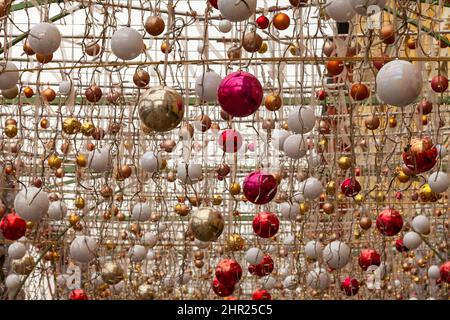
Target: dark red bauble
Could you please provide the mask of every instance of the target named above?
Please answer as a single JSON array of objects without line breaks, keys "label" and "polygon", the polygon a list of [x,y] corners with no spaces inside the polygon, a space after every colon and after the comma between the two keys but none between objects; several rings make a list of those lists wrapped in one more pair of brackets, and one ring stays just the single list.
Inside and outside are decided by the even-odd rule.
[{"label": "dark red bauble", "polygon": [[356,179],[348,178],[344,180],[341,185],[341,190],[343,194],[347,197],[353,197],[357,195],[361,190],[361,186],[359,182]]},{"label": "dark red bauble", "polygon": [[415,138],[411,140],[410,147],[402,153],[402,157],[405,164],[414,174],[422,173],[427,171],[434,167],[437,161],[438,151],[436,147],[433,144],[430,137],[425,137],[421,139]]},{"label": "dark red bauble", "polygon": [[258,170],[253,172],[246,176],[243,183],[243,191],[245,196],[247,200],[255,204],[265,204],[271,201],[275,196],[277,192],[277,188],[278,184],[275,178],[272,174],[263,172]]},{"label": "dark red bauble", "polygon": [[433,107],[431,102],[425,99],[424,99],[418,104],[417,108],[417,112],[420,113],[421,111],[422,115],[426,115],[432,112]]},{"label": "dark red bauble", "polygon": [[271,300],[271,296],[269,292],[267,290],[261,289],[253,292],[252,296],[252,300]]},{"label": "dark red bauble", "polygon": [[349,277],[346,277],[341,284],[341,290],[348,296],[352,296],[357,294],[359,290],[359,283],[357,279]]},{"label": "dark red bauble", "polygon": [[234,286],[228,287],[220,282],[218,282],[220,281],[216,278],[215,277],[212,283],[212,288],[215,293],[219,296],[222,297],[226,297],[232,295],[232,294],[234,290]]},{"label": "dark red bauble", "polygon": [[85,291],[82,289],[76,289],[72,290],[69,296],[69,300],[89,300],[89,298]]},{"label": "dark red bauble", "polygon": [[266,276],[272,273],[274,268],[274,264],[273,259],[269,256],[271,255],[265,255],[263,259],[259,264],[255,265],[250,264],[248,267],[248,271],[253,275],[256,275],[260,277]]},{"label": "dark red bauble", "polygon": [[448,261],[441,265],[440,270],[440,276],[441,280],[447,283],[450,283],[450,261]]},{"label": "dark red bauble", "polygon": [[259,29],[264,29],[268,28],[270,22],[268,18],[266,16],[262,15],[257,18],[256,21],[255,21]]},{"label": "dark red bauble", "polygon": [[397,251],[402,252],[406,252],[410,250],[408,248],[404,246],[403,241],[403,239],[399,238],[401,239],[397,239],[395,243],[395,248],[396,246]]},{"label": "dark red bauble", "polygon": [[217,9],[218,9],[218,0],[208,0],[211,5],[212,6]]},{"label": "dark red bauble", "polygon": [[269,212],[260,212],[254,217],[252,225],[254,232],[259,236],[263,238],[269,238],[273,236],[278,232],[279,228],[279,220],[276,214]]},{"label": "dark red bauble", "polygon": [[241,279],[242,275],[242,269],[238,262],[233,259],[224,259],[219,262],[217,266],[215,271],[215,275],[218,281],[227,287],[232,287]]},{"label": "dark red bauble", "polygon": [[327,96],[327,94],[325,90],[318,90],[316,93],[316,98],[321,101],[325,100]]},{"label": "dark red bauble", "polygon": [[376,250],[372,249],[365,249],[361,251],[361,252],[358,259],[358,262],[361,268],[365,271],[372,265],[380,266],[381,262],[381,257],[379,253]]},{"label": "dark red bauble", "polygon": [[3,218],[0,223],[0,230],[5,238],[8,240],[16,240],[20,238],[25,235],[26,231],[26,224],[25,220],[24,220],[17,215],[13,213],[14,214],[9,214],[3,217]]},{"label": "dark red bauble", "polygon": [[383,53],[381,57],[373,60],[373,64],[376,69],[379,70],[388,62],[389,58],[389,56]]},{"label": "dark red bauble", "polygon": [[448,80],[445,76],[439,75],[434,77],[433,77],[431,81],[431,86],[434,92],[441,93],[446,91],[448,87]]},{"label": "dark red bauble", "polygon": [[386,209],[381,212],[378,216],[376,222],[376,226],[380,233],[386,236],[394,236],[400,232],[403,226],[403,219],[400,213],[393,209]]}]

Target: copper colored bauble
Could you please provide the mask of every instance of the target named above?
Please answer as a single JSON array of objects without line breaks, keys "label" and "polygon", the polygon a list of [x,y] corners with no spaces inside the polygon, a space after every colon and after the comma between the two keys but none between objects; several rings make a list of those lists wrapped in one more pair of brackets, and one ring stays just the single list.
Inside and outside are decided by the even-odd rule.
[{"label": "copper colored bauble", "polygon": [[360,226],[363,230],[367,230],[370,229],[370,228],[372,224],[372,219],[371,219],[368,217],[362,217],[360,220],[359,224]]},{"label": "copper colored bauble", "polygon": [[386,236],[394,236],[400,232],[403,226],[403,219],[400,213],[393,209],[386,209],[381,212],[378,216],[376,222],[376,226],[380,233]]},{"label": "copper colored bauble", "polygon": [[153,36],[157,36],[161,34],[164,31],[165,27],[165,23],[163,19],[159,16],[149,16],[146,20],[144,26],[145,30],[151,35]]},{"label": "copper colored bauble", "polygon": [[172,49],[172,45],[169,43],[165,41],[161,44],[160,50],[161,48],[161,52],[165,54],[168,53],[168,54],[171,53]]},{"label": "copper colored bauble", "polygon": [[257,52],[260,48],[262,44],[262,38],[255,31],[251,31],[251,32],[246,33],[243,38],[242,43],[243,48],[248,52],[253,53]]},{"label": "copper colored bauble", "polygon": [[[229,165],[225,163],[222,163],[218,165],[216,169],[217,174],[218,174],[223,177],[227,176],[230,172],[230,167]],[[240,185],[239,187],[239,191],[238,194],[240,191]]]},{"label": "copper colored bauble", "polygon": [[25,41],[23,45],[23,51],[29,56],[31,56],[35,54],[35,53],[29,44],[28,41]]},{"label": "copper colored bauble", "polygon": [[272,273],[274,268],[274,264],[273,259],[269,256],[271,255],[265,255],[260,263],[256,265],[249,264],[248,269],[248,270],[251,274],[256,275],[260,277],[263,277],[268,275]]},{"label": "copper colored bauble", "polygon": [[270,23],[269,19],[266,16],[262,15],[257,18],[255,22],[256,22],[256,24],[259,29],[267,29]]},{"label": "copper colored bauble", "polygon": [[264,102],[265,107],[270,111],[276,111],[280,109],[282,105],[282,101],[281,97],[277,94],[271,94],[267,96],[266,95]]},{"label": "copper colored bauble", "polygon": [[337,75],[341,74],[344,69],[344,65],[343,61],[339,60],[331,60],[327,62],[326,68],[329,74],[333,76],[337,76]]},{"label": "copper colored bauble", "polygon": [[219,212],[212,208],[208,207],[204,207],[195,211],[191,216],[189,223],[189,227],[195,237],[199,240],[207,242],[208,241],[214,241],[218,239],[222,232],[224,227],[224,220],[222,216]]},{"label": "copper colored bauble", "polygon": [[425,137],[421,139],[419,138],[413,138],[409,147],[408,146],[402,154],[403,160],[406,166],[414,173],[422,173],[427,171],[434,167],[437,161],[438,151],[436,147],[433,144],[430,137]]},{"label": "copper colored bauble", "polygon": [[49,88],[45,88],[41,93],[42,97],[48,102],[52,102],[56,97],[56,93],[53,89]]},{"label": "copper colored bauble", "polygon": [[175,90],[168,87],[154,87],[144,92],[138,103],[139,115],[141,121],[148,128],[157,132],[167,132],[177,127],[182,120],[184,115],[184,106],[182,96]]},{"label": "copper colored bauble", "polygon": [[138,70],[137,70],[133,76],[133,81],[136,86],[140,88],[147,86],[150,80],[150,76],[148,72],[144,70],[140,69]]},{"label": "copper colored bauble", "polygon": [[444,263],[440,266],[440,279],[445,282],[448,283],[450,283],[450,261],[448,261]]},{"label": "copper colored bauble", "polygon": [[100,87],[94,84],[93,84],[85,90],[85,96],[88,102],[95,103],[99,101],[101,101],[100,100],[102,96],[102,91]]},{"label": "copper colored bauble", "polygon": [[115,90],[114,90],[110,92],[109,92],[106,98],[108,102],[112,104],[118,104],[122,96],[121,93]]},{"label": "copper colored bauble", "polygon": [[24,88],[23,91],[24,94],[26,98],[30,98],[33,97],[34,93],[33,89],[30,87],[28,86]]},{"label": "copper colored bauble", "polygon": [[363,249],[360,253],[358,260],[359,266],[365,271],[367,270],[369,266],[374,265],[379,266],[381,263],[381,257],[379,253],[375,250],[371,249]]},{"label": "copper colored bauble", "polygon": [[426,99],[422,99],[419,103],[417,107],[417,111],[418,113],[422,113],[422,115],[426,115],[432,112],[433,106],[431,102]]},{"label": "copper colored bauble", "polygon": [[253,231],[259,236],[263,238],[269,238],[274,236],[278,232],[280,223],[277,215],[271,212],[259,212],[254,218],[252,223]]},{"label": "copper colored bauble", "polygon": [[216,267],[215,272],[216,279],[221,283],[227,287],[232,287],[241,279],[242,275],[242,269],[238,262],[233,259],[225,259],[220,261]]},{"label": "copper colored bauble", "polygon": [[20,238],[25,235],[26,229],[26,221],[21,218],[17,215],[13,213],[13,214],[4,215],[0,223],[0,230],[4,238],[8,240],[16,240]]},{"label": "copper colored bauble", "polygon": [[99,44],[98,43],[95,43],[87,45],[85,49],[85,53],[89,56],[93,57],[99,54],[101,50],[101,48]]},{"label": "copper colored bauble", "polygon": [[277,13],[273,18],[272,22],[275,28],[279,30],[284,30],[288,28],[290,24],[290,19],[288,15],[284,13],[280,12],[281,13]]},{"label": "copper colored bauble", "polygon": [[122,268],[116,263],[112,262],[106,262],[101,269],[101,276],[103,281],[109,285],[114,285],[118,283],[124,279],[124,272]]},{"label": "copper colored bauble", "polygon": [[379,117],[375,116],[369,116],[365,118],[364,123],[367,129],[371,130],[375,130],[379,128],[380,124],[380,120]]},{"label": "copper colored bauble", "polygon": [[403,239],[402,238],[395,240],[395,246],[397,251],[400,252],[406,252],[410,250],[408,248],[404,246],[403,241]]},{"label": "copper colored bauble", "polygon": [[243,183],[243,191],[246,198],[251,202],[255,204],[265,204],[271,201],[275,196],[277,192],[277,182],[273,175],[262,171],[257,170],[253,172],[246,176]]},{"label": "copper colored bauble", "polygon": [[118,169],[118,177],[121,179],[125,179],[131,176],[132,172],[132,168],[128,165],[127,164],[120,166]]},{"label": "copper colored bauble", "polygon": [[189,214],[190,210],[188,206],[186,204],[182,203],[178,203],[177,206],[176,204],[174,210],[178,215],[183,216],[187,216]]},{"label": "copper colored bauble", "polygon": [[240,59],[242,55],[242,52],[240,48],[236,47],[230,47],[227,51],[227,57],[231,60],[233,60]]},{"label": "copper colored bauble", "polygon": [[18,129],[16,125],[12,125],[10,124],[5,126],[4,132],[7,137],[12,138],[16,137],[17,133],[18,133]]},{"label": "copper colored bauble", "polygon": [[335,213],[334,212],[334,206],[333,204],[329,202],[325,202],[322,207],[322,208],[324,212],[324,213],[329,214]]},{"label": "copper colored bauble", "polygon": [[267,290],[264,289],[260,289],[255,291],[252,293],[252,300],[271,300],[272,298],[270,294]]},{"label": "copper colored bauble", "polygon": [[357,294],[359,290],[359,283],[357,279],[349,277],[348,277],[344,279],[341,284],[341,290],[348,296],[352,296]]},{"label": "copper colored bauble", "polygon": [[447,77],[440,75],[436,75],[438,76],[433,77],[431,81],[431,87],[433,90],[434,91],[438,93],[441,93],[446,91],[448,87],[448,81]]},{"label": "copper colored bauble", "polygon": [[212,124],[211,120],[209,116],[204,114],[197,117],[196,119],[199,123],[198,127],[196,124],[195,128],[197,129],[200,128],[201,131],[204,132],[211,128],[211,124]]},{"label": "copper colored bauble", "polygon": [[47,55],[37,53],[36,56],[36,58],[40,63],[45,64],[51,62],[53,58],[53,54],[51,53]]},{"label": "copper colored bauble", "polygon": [[370,96],[370,92],[368,88],[365,84],[359,83],[355,83],[357,84],[353,84],[350,91],[350,94],[353,99],[357,101],[361,101],[366,99]]},{"label": "copper colored bauble", "polygon": [[393,25],[391,24],[386,24],[385,26],[384,24],[380,31],[380,38],[383,40],[389,39],[390,38],[394,36],[395,36],[395,29]]},{"label": "copper colored bauble", "polygon": [[89,298],[86,292],[82,289],[75,289],[71,291],[69,296],[69,300],[89,300]]},{"label": "copper colored bauble", "polygon": [[229,287],[219,282],[217,278],[214,278],[213,282],[212,283],[212,288],[215,293],[219,296],[222,297],[226,297],[232,295],[232,294],[234,290],[234,286],[231,286]]},{"label": "copper colored bauble", "polygon": [[348,178],[344,180],[341,185],[341,190],[343,194],[347,197],[353,197],[357,195],[361,190],[361,186],[359,182],[356,179]]}]

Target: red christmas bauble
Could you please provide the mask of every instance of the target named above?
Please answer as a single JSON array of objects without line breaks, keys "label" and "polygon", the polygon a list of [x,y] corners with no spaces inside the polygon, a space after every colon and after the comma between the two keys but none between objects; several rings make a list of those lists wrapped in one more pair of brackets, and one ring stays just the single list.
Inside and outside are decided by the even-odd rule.
[{"label": "red christmas bauble", "polygon": [[395,243],[395,248],[396,246],[397,251],[402,252],[406,252],[410,250],[408,248],[404,246],[403,241],[403,239],[399,238],[401,239],[397,239]]},{"label": "red christmas bauble", "polygon": [[267,290],[261,289],[253,292],[252,296],[252,300],[271,300],[271,296],[269,292]]},{"label": "red christmas bauble", "polygon": [[324,90],[318,90],[316,93],[316,98],[321,101],[325,100],[327,95],[326,91]]},{"label": "red christmas bauble", "polygon": [[265,204],[271,201],[275,196],[277,192],[277,188],[278,184],[275,178],[272,174],[266,173],[258,170],[253,172],[246,176],[243,183],[243,191],[245,196],[247,200],[255,204]]},{"label": "red christmas bauble", "polygon": [[256,21],[255,21],[259,29],[264,29],[268,28],[270,22],[268,18],[266,16],[262,15],[257,18]]},{"label": "red christmas bauble", "polygon": [[441,280],[447,283],[450,283],[450,261],[448,261],[441,265],[440,270],[440,276]]},{"label": "red christmas bauble", "polygon": [[269,256],[271,255],[265,255],[262,260],[259,264],[255,265],[250,264],[248,267],[248,271],[253,275],[258,275],[256,276],[262,277],[271,274],[274,268],[274,264],[273,259]]},{"label": "red christmas bauble", "polygon": [[16,240],[20,238],[25,235],[26,231],[26,224],[25,220],[24,220],[17,215],[13,213],[14,214],[9,214],[3,217],[3,218],[0,223],[0,229],[2,232],[4,237],[8,240]]},{"label": "red christmas bauble", "polygon": [[434,77],[433,77],[431,81],[431,86],[434,92],[441,93],[446,91],[448,87],[448,80],[445,76],[439,75]]},{"label": "red christmas bauble", "polygon": [[357,84],[353,84],[351,88],[350,93],[353,99],[357,101],[361,101],[366,99],[370,96],[370,92],[368,88],[365,84],[359,83],[355,83]]},{"label": "red christmas bauble", "polygon": [[357,294],[359,290],[359,283],[357,279],[349,277],[346,277],[341,284],[341,290],[348,296],[352,296]]},{"label": "red christmas bauble", "polygon": [[358,259],[358,262],[361,268],[365,271],[367,270],[369,266],[374,265],[379,266],[381,263],[381,257],[379,253],[376,250],[372,249],[365,249],[361,251],[361,252]]},{"label": "red christmas bauble", "polygon": [[379,232],[386,236],[393,236],[399,233],[403,226],[403,219],[400,213],[393,209],[386,209],[381,212],[378,216],[376,221],[376,225]]},{"label": "red christmas bauble", "polygon": [[276,214],[269,212],[260,212],[254,217],[252,225],[254,232],[259,236],[263,238],[269,238],[273,236],[278,232],[279,228],[279,220]]},{"label": "red christmas bauble", "polygon": [[69,300],[89,300],[89,298],[85,291],[82,289],[75,289],[71,291],[69,298]]},{"label": "red christmas bauble", "polygon": [[218,281],[227,287],[232,287],[241,279],[242,275],[242,269],[238,262],[233,259],[224,259],[219,262],[217,266],[215,271],[215,275]]},{"label": "red christmas bauble", "polygon": [[412,139],[411,144],[409,148],[403,152],[402,157],[405,164],[412,172],[416,174],[425,172],[431,169],[437,163],[438,150],[433,144],[430,137],[426,137],[421,139]]},{"label": "red christmas bauble", "polygon": [[212,285],[213,290],[218,296],[223,297],[231,296],[234,290],[234,286],[228,287],[220,282],[219,281],[217,278],[214,278]]},{"label": "red christmas bauble", "polygon": [[376,59],[373,60],[373,64],[376,69],[379,70],[388,62],[389,58],[389,56],[387,54],[383,53],[380,58]]},{"label": "red christmas bauble", "polygon": [[217,9],[218,9],[218,0],[209,0],[209,2],[211,5],[212,6]]},{"label": "red christmas bauble", "polygon": [[341,190],[344,195],[348,197],[353,197],[357,195],[361,190],[361,186],[359,182],[356,179],[348,178],[344,180],[341,185]]},{"label": "red christmas bauble", "polygon": [[219,141],[219,145],[221,149],[228,153],[232,153],[236,152],[241,148],[243,140],[241,135],[238,131],[231,129],[227,129],[222,132]]}]

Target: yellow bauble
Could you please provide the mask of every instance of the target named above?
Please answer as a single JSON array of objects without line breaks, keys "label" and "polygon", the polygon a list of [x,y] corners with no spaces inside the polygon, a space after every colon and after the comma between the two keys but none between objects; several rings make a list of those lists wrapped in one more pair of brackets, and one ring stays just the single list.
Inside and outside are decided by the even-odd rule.
[{"label": "yellow bauble", "polygon": [[338,165],[342,170],[346,170],[350,168],[352,164],[352,162],[350,158],[346,156],[341,156],[338,160]]},{"label": "yellow bauble", "polygon": [[81,127],[81,125],[79,121],[75,118],[67,118],[69,119],[65,119],[63,123],[63,131],[67,134],[75,134],[79,132]]},{"label": "yellow bauble", "polygon": [[95,129],[95,127],[93,123],[89,121],[85,121],[81,126],[81,133],[85,136],[90,136],[94,133]]},{"label": "yellow bauble", "polygon": [[85,155],[83,154],[78,154],[76,157],[76,161],[77,165],[81,167],[85,167],[87,164],[87,159]]},{"label": "yellow bauble", "polygon": [[241,187],[239,183],[235,182],[231,184],[229,190],[232,195],[238,195],[240,193],[241,189]]},{"label": "yellow bauble", "polygon": [[4,132],[6,136],[10,138],[14,138],[17,134],[18,133],[18,129],[16,125],[12,124],[7,124],[9,125],[6,125]]},{"label": "yellow bauble", "polygon": [[220,205],[222,203],[223,199],[221,195],[214,195],[213,198],[213,204],[216,205]]},{"label": "yellow bauble", "polygon": [[243,237],[239,234],[230,234],[227,240],[227,248],[232,251],[238,251],[243,249],[245,245],[245,241]]},{"label": "yellow bauble", "polygon": [[84,208],[86,204],[85,199],[81,197],[77,197],[75,200],[75,204],[76,208],[81,209],[83,209]]},{"label": "yellow bauble", "polygon": [[258,53],[263,54],[268,50],[268,46],[267,42],[263,42],[260,47],[258,51]]},{"label": "yellow bauble", "polygon": [[355,196],[354,199],[355,203],[359,204],[363,203],[365,199],[364,195],[360,194],[359,194]]},{"label": "yellow bauble", "polygon": [[404,173],[404,171],[400,169],[398,172],[397,177],[398,181],[402,183],[405,183],[409,181],[410,180],[410,176],[408,176],[408,175]]},{"label": "yellow bauble", "polygon": [[300,214],[305,214],[310,210],[310,206],[309,203],[305,202],[301,203],[300,202],[299,208]]},{"label": "yellow bauble", "polygon": [[57,156],[58,155],[52,154],[48,159],[48,166],[53,169],[56,169],[60,168],[62,163],[62,159]]},{"label": "yellow bauble", "polygon": [[419,193],[419,194],[421,201],[426,202],[428,202],[432,200],[435,196],[435,194],[431,189],[428,183],[426,183],[420,188]]},{"label": "yellow bauble", "polygon": [[335,181],[329,181],[326,186],[326,193],[329,195],[334,195],[336,192],[336,185]]}]

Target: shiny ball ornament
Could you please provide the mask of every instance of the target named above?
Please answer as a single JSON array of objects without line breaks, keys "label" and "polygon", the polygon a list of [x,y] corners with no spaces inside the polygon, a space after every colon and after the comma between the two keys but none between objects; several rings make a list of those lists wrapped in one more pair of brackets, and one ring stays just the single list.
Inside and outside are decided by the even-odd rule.
[{"label": "shiny ball ornament", "polygon": [[147,255],[147,251],[144,246],[140,245],[134,245],[129,249],[128,254],[129,257],[132,262],[139,262],[143,261],[146,257]]},{"label": "shiny ball ornament", "polygon": [[227,129],[221,133],[221,135],[219,138],[219,146],[224,152],[229,153],[234,153],[238,151],[242,146],[243,139],[241,135],[237,130],[231,129]]},{"label": "shiny ball ornament", "polygon": [[178,124],[183,120],[184,110],[183,100],[180,94],[176,90],[166,87],[154,87],[143,93],[138,103],[139,115],[140,119],[145,126],[151,130],[159,132],[166,132],[171,130],[178,126]]},{"label": "shiny ball ornament", "polygon": [[89,236],[76,236],[72,242],[70,246],[70,255],[72,259],[78,262],[83,263],[87,263],[95,258],[95,253],[97,248],[97,244],[95,239]]},{"label": "shiny ball ornament", "polygon": [[111,38],[111,49],[114,54],[120,59],[127,60],[132,60],[138,57],[142,53],[144,48],[144,44],[140,33],[134,29],[129,27],[125,27],[120,29],[115,32]]},{"label": "shiny ball ornament", "polygon": [[272,22],[274,27],[279,30],[285,30],[289,27],[290,23],[290,19],[288,15],[284,13],[280,12],[273,17],[273,18]]},{"label": "shiny ball ornament", "polygon": [[350,5],[355,12],[361,15],[367,16],[368,15],[372,14],[372,11],[375,10],[372,6],[377,6],[380,8],[380,12],[381,12],[385,5],[387,1],[388,0],[349,0]]},{"label": "shiny ball ornament", "polygon": [[316,119],[314,112],[311,108],[302,106],[297,108],[290,112],[288,116],[288,121],[287,119],[289,129],[296,133],[304,134],[309,132],[313,129],[315,125]]},{"label": "shiny ball ornament", "polygon": [[0,230],[4,238],[8,240],[16,240],[20,238],[25,235],[26,231],[26,222],[22,218],[15,214],[9,214],[4,216],[0,223]]},{"label": "shiny ball ornament", "polygon": [[254,204],[260,204],[258,205],[269,203],[275,196],[277,192],[277,188],[278,184],[275,178],[272,174],[257,170],[247,175],[243,183],[243,191],[245,196],[247,200]]},{"label": "shiny ball ornament", "polygon": [[259,212],[254,218],[252,223],[253,231],[259,236],[263,238],[269,238],[274,236],[278,232],[280,223],[278,218],[276,214],[269,212]]},{"label": "shiny ball ornament", "polygon": [[69,300],[89,300],[89,298],[85,290],[81,289],[75,289],[71,291],[69,296]]},{"label": "shiny ball ornament", "polygon": [[354,17],[355,13],[353,10],[349,0],[327,0],[325,6],[325,10],[329,17],[330,17],[337,22],[345,22],[349,21]]},{"label": "shiny ball ornament", "polygon": [[44,55],[49,55],[55,52],[60,47],[61,39],[61,35],[58,29],[54,24],[46,23],[39,23],[32,27],[29,32],[28,37],[28,42],[32,50],[36,53]]},{"label": "shiny ball ornament", "polygon": [[150,205],[146,203],[139,203],[135,205],[134,206],[132,210],[132,215],[133,220],[137,221],[142,222],[148,221],[151,215],[152,211],[152,209]]},{"label": "shiny ball ornament", "polygon": [[358,260],[359,266],[365,271],[372,265],[376,266],[380,266],[381,262],[381,257],[379,253],[375,250],[371,249],[363,249],[360,253]]},{"label": "shiny ball ornament", "polygon": [[444,263],[440,266],[440,277],[442,280],[443,281],[447,283],[450,283],[450,261],[448,261]]},{"label": "shiny ball ornament", "polygon": [[219,26],[218,27],[220,32],[225,33],[226,33],[230,32],[232,28],[232,23],[228,20],[224,19],[219,22]]},{"label": "shiny ball ornament", "polygon": [[216,279],[227,287],[232,287],[241,279],[242,275],[242,268],[236,260],[232,259],[225,259],[220,261],[216,267],[215,272]]},{"label": "shiny ball ornament", "polygon": [[347,170],[351,167],[352,163],[351,158],[346,156],[343,156],[338,159],[338,166],[343,170]]},{"label": "shiny ball ornament", "polygon": [[403,243],[403,239],[397,239],[395,242],[395,247],[398,252],[406,252],[410,250],[404,246]]},{"label": "shiny ball ornament", "polygon": [[430,233],[430,222],[428,218],[424,215],[418,215],[412,220],[411,225],[414,231],[421,234],[426,235]]},{"label": "shiny ball ornament", "polygon": [[435,280],[439,279],[440,275],[440,273],[439,266],[435,265],[433,265],[428,268],[427,274],[429,278]]},{"label": "shiny ball ornament", "polygon": [[402,157],[403,161],[406,166],[411,172],[416,174],[425,172],[433,168],[437,161],[438,152],[436,147],[433,144],[430,137],[425,137],[423,138],[415,138],[411,139],[410,147],[402,153]]},{"label": "shiny ball ornament", "polygon": [[283,202],[285,203],[281,203],[280,207],[280,211],[283,216],[286,220],[295,220],[300,211],[300,209],[299,204],[295,203],[292,204],[287,202]]},{"label": "shiny ball ornament", "polygon": [[157,36],[161,34],[164,31],[165,27],[165,23],[163,19],[159,16],[149,16],[146,20],[144,26],[145,30],[151,35],[153,36]]},{"label": "shiny ball ornament", "polygon": [[350,260],[351,256],[351,251],[348,245],[340,241],[333,241],[324,248],[322,255],[324,260],[328,266],[334,269],[340,269],[347,265]]},{"label": "shiny ball ornament", "polygon": [[217,99],[217,92],[222,79],[215,71],[211,70],[207,70],[206,72],[198,77],[195,84],[195,92],[198,97],[203,101],[211,102],[215,102]]},{"label": "shiny ball ornament", "polygon": [[214,278],[213,282],[212,283],[212,288],[215,294],[221,297],[227,297],[233,294],[234,288],[234,286],[226,286],[226,285],[221,283],[217,278]]},{"label": "shiny ball ornament", "polygon": [[19,72],[17,67],[14,63],[10,62],[6,62],[2,61],[0,64],[0,90],[7,90],[15,86],[17,83],[19,79]]},{"label": "shiny ball ornament", "polygon": [[10,291],[16,290],[21,285],[21,281],[20,276],[19,276],[15,274],[9,274],[5,279],[5,285],[8,289]]},{"label": "shiny ball ornament", "polygon": [[231,234],[228,236],[226,244],[227,244],[227,248],[232,251],[238,251],[242,250],[245,246],[245,239],[239,234],[234,234],[236,233],[232,234]]},{"label": "shiny ball ornament", "polygon": [[177,177],[182,183],[189,184],[193,184],[197,182],[198,182],[202,175],[202,168],[201,164],[194,163],[188,164],[184,163],[180,163],[177,167]]},{"label": "shiny ball ornament", "polygon": [[26,246],[22,243],[17,241],[8,246],[8,256],[12,259],[20,259],[24,257],[27,251]]},{"label": "shiny ball ornament", "polygon": [[103,148],[99,149],[92,150],[94,151],[89,152],[88,159],[88,167],[93,171],[99,173],[109,171],[111,167],[112,159],[108,146]]},{"label": "shiny ball ornament", "polygon": [[218,0],[218,8],[222,16],[226,19],[233,22],[238,22],[246,20],[253,14],[255,14],[257,1],[255,0],[246,0],[245,2],[241,1],[222,1]]},{"label": "shiny ball ornament", "polygon": [[267,29],[269,27],[270,21],[266,16],[262,15],[257,18],[255,22],[256,22],[257,27],[260,29]]},{"label": "shiny ball ornament", "polygon": [[361,101],[366,99],[370,96],[370,92],[368,88],[365,84],[359,83],[357,83],[352,85],[350,92],[351,97],[356,101]]},{"label": "shiny ball ornament", "polygon": [[321,268],[315,268],[307,274],[306,281],[307,285],[311,288],[315,290],[322,291],[328,288],[330,284],[331,280],[329,275],[325,269]]},{"label": "shiny ball ornament", "polygon": [[419,234],[413,231],[410,231],[405,234],[403,238],[403,245],[407,248],[411,250],[417,249],[422,243],[422,239]]},{"label": "shiny ball ornament", "polygon": [[299,159],[305,156],[307,152],[307,148],[306,139],[303,135],[298,134],[294,135],[285,134],[285,135],[280,136],[281,140],[277,140],[281,143],[284,138],[284,142],[282,146],[282,149],[287,157],[294,159]]},{"label": "shiny ball ornament", "polygon": [[260,289],[255,291],[252,293],[252,300],[271,300],[272,298],[270,294],[267,290],[264,289]]},{"label": "shiny ball ornament", "polygon": [[312,240],[307,243],[306,244],[304,248],[305,255],[307,258],[316,260],[317,259],[321,256],[323,251],[322,246],[320,242],[315,240]]},{"label": "shiny ball ornament", "polygon": [[270,255],[265,255],[260,263],[256,265],[250,264],[248,267],[248,271],[253,275],[260,276],[258,277],[263,277],[268,275],[272,273],[274,269],[274,262]]},{"label": "shiny ball ornament", "polygon": [[343,72],[344,68],[344,62],[341,60],[329,60],[326,65],[326,68],[329,74],[333,76],[337,76]]},{"label": "shiny ball ornament", "polygon": [[73,85],[71,81],[62,81],[59,86],[59,90],[60,94],[64,95],[65,96],[69,95],[73,88]]},{"label": "shiny ball ornament", "polygon": [[17,97],[19,93],[19,90],[17,86],[12,86],[14,87],[5,90],[1,90],[1,92],[2,96],[6,99],[13,99]]},{"label": "shiny ball ornament", "polygon": [[103,94],[101,88],[98,86],[94,84],[93,84],[85,90],[85,94],[86,100],[92,103],[94,103],[99,102],[102,97]]},{"label": "shiny ball ornament", "polygon": [[288,275],[283,281],[283,287],[286,289],[290,290],[294,290],[297,288],[298,284],[298,280],[297,276],[293,275]]},{"label": "shiny ball ornament", "polygon": [[277,94],[271,94],[267,96],[266,95],[264,102],[265,107],[270,111],[276,111],[280,109],[282,105],[282,101],[281,97]]},{"label": "shiny ball ornament", "polygon": [[422,78],[420,73],[416,67],[412,63],[402,60],[394,60],[384,65],[378,73],[376,77],[376,92],[378,96],[384,103],[400,107],[406,106],[414,102],[420,94],[422,89]]},{"label": "shiny ball ornament", "polygon": [[403,219],[400,213],[393,209],[387,209],[380,212],[376,220],[376,225],[379,232],[385,236],[393,236],[399,233],[403,226]]},{"label": "shiny ball ornament", "polygon": [[447,173],[445,172],[439,171],[431,174],[428,179],[428,183],[432,191],[436,193],[440,193],[444,192],[449,188],[450,184],[450,179]]},{"label": "shiny ball ornament", "polygon": [[109,285],[114,285],[118,283],[124,279],[124,272],[122,268],[117,264],[113,262],[109,261],[104,264],[101,269],[101,277],[104,282]]},{"label": "shiny ball ornament", "polygon": [[151,152],[145,152],[141,158],[140,161],[140,167],[147,172],[152,173],[153,173],[161,169],[162,163],[162,159],[159,153],[155,154],[156,153],[149,151]]},{"label": "shiny ball ornament", "polygon": [[431,86],[432,90],[438,93],[440,93],[445,92],[448,88],[448,79],[444,76],[440,75],[436,75],[438,76],[433,77],[431,81]]},{"label": "shiny ball ornament", "polygon": [[258,248],[253,247],[253,248],[248,249],[245,255],[245,259],[249,264],[256,265],[260,264],[263,261],[264,255],[263,251]]},{"label": "shiny ball ornament", "polygon": [[[237,71],[239,72],[234,72],[225,77],[220,84],[218,90],[218,101],[222,109],[223,110],[232,116],[237,117],[246,117],[255,113],[261,104],[263,97],[263,89],[258,79],[251,74],[243,71]],[[222,3],[232,3],[229,1],[222,1]]]},{"label": "shiny ball ornament", "polygon": [[340,287],[343,292],[348,296],[352,296],[357,294],[359,290],[359,283],[357,279],[349,277],[346,277],[342,282]]},{"label": "shiny ball ornament", "polygon": [[348,178],[344,180],[341,185],[341,192],[347,197],[353,197],[357,195],[361,190],[361,186],[359,182],[356,179]]},{"label": "shiny ball ornament", "polygon": [[35,222],[39,222],[42,218],[47,212],[50,204],[48,198],[48,194],[44,191],[35,187],[31,186],[21,190],[16,196],[14,203],[14,207],[15,211],[19,216],[25,220]]},{"label": "shiny ball ornament", "polygon": [[224,220],[222,216],[219,212],[212,208],[208,207],[204,207],[199,209],[192,213],[191,218],[189,222],[189,227],[196,239],[206,242],[209,241],[216,241],[222,233],[224,226]]},{"label": "shiny ball ornament", "polygon": [[299,189],[307,200],[313,200],[319,197],[320,195],[323,191],[323,187],[321,183],[317,178],[313,177],[310,177],[303,181],[299,187]]},{"label": "shiny ball ornament", "polygon": [[67,213],[67,206],[65,202],[61,200],[55,200],[57,201],[52,201],[49,206],[48,213],[49,218],[53,220],[63,220]]},{"label": "shiny ball ornament", "polygon": [[263,42],[261,36],[260,36],[254,31],[250,31],[252,32],[247,32],[243,37],[242,44],[243,48],[248,52],[253,53],[258,52],[261,47]]}]

